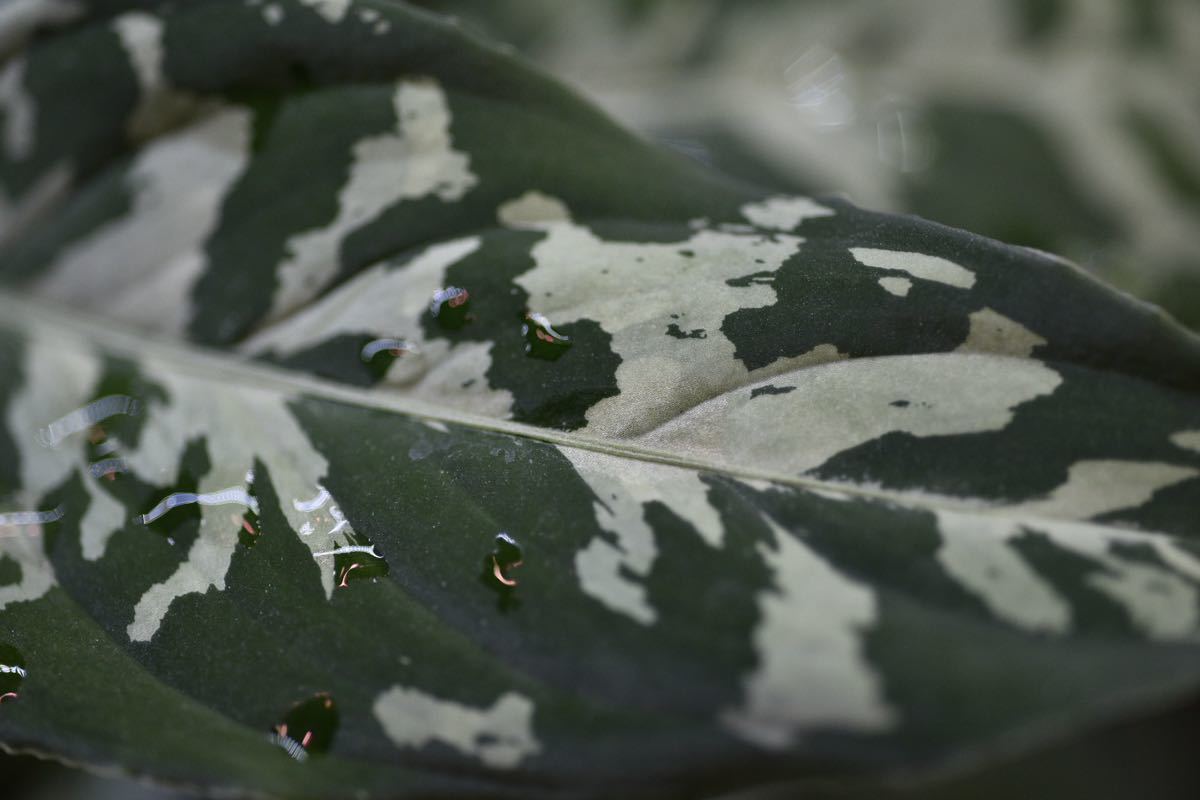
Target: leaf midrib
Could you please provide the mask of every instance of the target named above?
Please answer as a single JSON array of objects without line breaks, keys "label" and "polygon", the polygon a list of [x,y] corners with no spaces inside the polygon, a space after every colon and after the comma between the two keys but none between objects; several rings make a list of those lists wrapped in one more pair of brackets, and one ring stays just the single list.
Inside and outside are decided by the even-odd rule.
[{"label": "leaf midrib", "polygon": [[680,453],[452,410],[401,395],[354,387],[188,343],[151,340],[143,330],[72,307],[0,289],[0,317],[20,333],[29,329],[46,338],[66,335],[84,339],[101,351],[138,358],[151,357],[170,362],[172,367],[193,377],[245,387],[276,392],[288,398],[309,397],[398,414],[420,420],[450,424],[484,432],[501,434],[623,458],[722,475],[743,480],[763,481],[810,490],[826,491],[916,508],[1055,522],[1081,522],[1142,536],[1179,538],[1170,534],[1082,520],[1071,520],[1023,512],[1013,513],[1005,506],[970,507],[941,500],[939,496],[864,486],[688,457]]}]

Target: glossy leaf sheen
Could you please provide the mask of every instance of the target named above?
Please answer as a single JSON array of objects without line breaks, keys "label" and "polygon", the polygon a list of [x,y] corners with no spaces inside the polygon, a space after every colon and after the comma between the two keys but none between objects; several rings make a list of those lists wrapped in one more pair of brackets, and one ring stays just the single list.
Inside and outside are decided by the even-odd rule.
[{"label": "glossy leaf sheen", "polygon": [[682,794],[828,775],[877,775],[1038,742],[1194,687],[1199,659],[1200,343],[1156,311],[1103,287],[1066,262],[913,219],[864,212],[842,201],[773,196],[698,171],[625,134],[568,92],[445,23],[388,1],[239,3],[215,0],[128,11],[117,1],[41,22],[60,26],[9,57],[0,180],[9,212],[0,266],[0,523],[0,664],[21,659],[17,696],[0,704],[0,743],[205,788],[301,796]]}]

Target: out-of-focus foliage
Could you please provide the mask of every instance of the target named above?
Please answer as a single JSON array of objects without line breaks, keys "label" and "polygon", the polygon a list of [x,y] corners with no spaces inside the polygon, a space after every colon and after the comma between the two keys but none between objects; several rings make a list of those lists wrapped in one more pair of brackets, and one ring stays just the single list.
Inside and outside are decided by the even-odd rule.
[{"label": "out-of-focus foliage", "polygon": [[510,42],[552,72],[581,88],[622,120],[728,173],[791,191],[842,191],[864,207],[912,213],[1006,241],[1064,254],[1124,289],[1163,306],[1185,324],[1200,327],[1200,3],[1189,0],[604,0],[497,3],[480,0],[430,0],[424,4],[456,14]]}]

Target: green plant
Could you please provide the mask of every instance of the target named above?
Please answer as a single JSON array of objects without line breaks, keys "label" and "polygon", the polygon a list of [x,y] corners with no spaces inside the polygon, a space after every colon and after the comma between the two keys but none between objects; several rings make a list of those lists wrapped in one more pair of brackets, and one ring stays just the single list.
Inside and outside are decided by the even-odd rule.
[{"label": "green plant", "polygon": [[10,57],[3,79],[5,147],[0,179],[12,210],[0,267],[0,492],[7,515],[0,537],[0,657],[14,698],[0,705],[0,743],[80,763],[114,767],[202,789],[295,796],[695,794],[777,780],[871,776],[1004,752],[1184,694],[1197,681],[1200,571],[1195,512],[1200,488],[1200,343],[1156,310],[1110,290],[1059,259],[918,220],[862,211],[840,200],[772,196],[657,151],[521,63],[439,20],[390,1],[216,2],[59,4],[39,22],[64,25]]}]

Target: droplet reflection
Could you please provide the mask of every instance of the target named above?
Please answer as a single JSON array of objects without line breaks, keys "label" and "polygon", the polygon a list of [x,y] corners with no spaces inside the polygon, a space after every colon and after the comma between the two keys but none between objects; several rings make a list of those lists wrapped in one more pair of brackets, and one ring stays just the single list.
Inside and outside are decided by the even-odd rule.
[{"label": "droplet reflection", "polygon": [[19,696],[19,689],[27,676],[26,663],[21,653],[14,647],[4,643],[0,643],[0,703],[16,700]]},{"label": "droplet reflection", "polygon": [[360,353],[361,359],[365,362],[370,362],[378,355],[385,352],[394,358],[399,358],[407,354],[412,354],[418,351],[416,347],[405,340],[392,338],[379,338],[371,341],[364,345]]},{"label": "droplet reflection", "polygon": [[58,521],[64,516],[64,507],[60,505],[51,510],[38,512],[20,512],[0,513],[0,528],[29,526],[46,524]]},{"label": "droplet reflection", "polygon": [[484,560],[481,578],[482,582],[498,594],[499,600],[498,606],[502,612],[518,607],[519,603],[515,593],[518,582],[512,572],[523,564],[523,553],[520,544],[508,532],[501,532],[494,538],[494,549]]},{"label": "droplet reflection", "polygon": [[332,498],[327,489],[318,485],[318,492],[314,497],[308,500],[292,499],[293,507],[298,511],[306,513],[311,513],[320,509]]},{"label": "droplet reflection", "polygon": [[114,480],[118,475],[128,471],[128,467],[124,459],[117,457],[112,458],[108,458],[92,463],[89,467],[90,474],[97,479],[104,479],[110,481]]},{"label": "droplet reflection", "polygon": [[[135,415],[140,412],[140,405],[137,399],[126,395],[111,395],[99,399],[67,414],[52,422],[37,433],[44,446],[55,447],[65,439],[73,434],[92,428],[104,420],[118,414]],[[102,429],[99,434],[92,432],[93,444],[104,437]]]},{"label": "droplet reflection", "polygon": [[332,557],[334,561],[334,572],[338,588],[347,588],[350,582],[381,577],[388,574],[389,566],[385,558],[379,554],[374,544],[367,538],[347,529],[343,532],[343,543],[328,550],[314,553],[314,558],[319,559]]},{"label": "droplet reflection", "polygon": [[232,504],[246,506],[257,514],[258,508],[257,501],[242,486],[236,486],[209,493],[175,492],[160,500],[151,510],[137,518],[143,525],[149,525],[173,509],[190,504],[213,506]]},{"label": "droplet reflection", "polygon": [[522,335],[526,338],[525,352],[530,356],[546,360],[557,360],[571,345],[570,338],[556,331],[546,316],[536,312],[527,312],[522,327]]},{"label": "droplet reflection", "polygon": [[451,330],[458,330],[471,320],[470,307],[470,295],[467,290],[459,287],[450,286],[435,292],[430,304],[430,313],[442,327]]},{"label": "droplet reflection", "polygon": [[259,514],[259,505],[254,483],[253,469],[247,475],[247,494],[252,502],[242,516],[232,515],[232,520],[238,528],[238,535],[239,543],[245,547],[253,547],[257,542],[263,531]]},{"label": "droplet reflection", "polygon": [[271,741],[281,747],[295,760],[304,761],[312,754],[320,754],[328,751],[337,730],[339,719],[337,708],[331,696],[326,693],[320,693],[293,706],[275,727],[270,737]]}]

